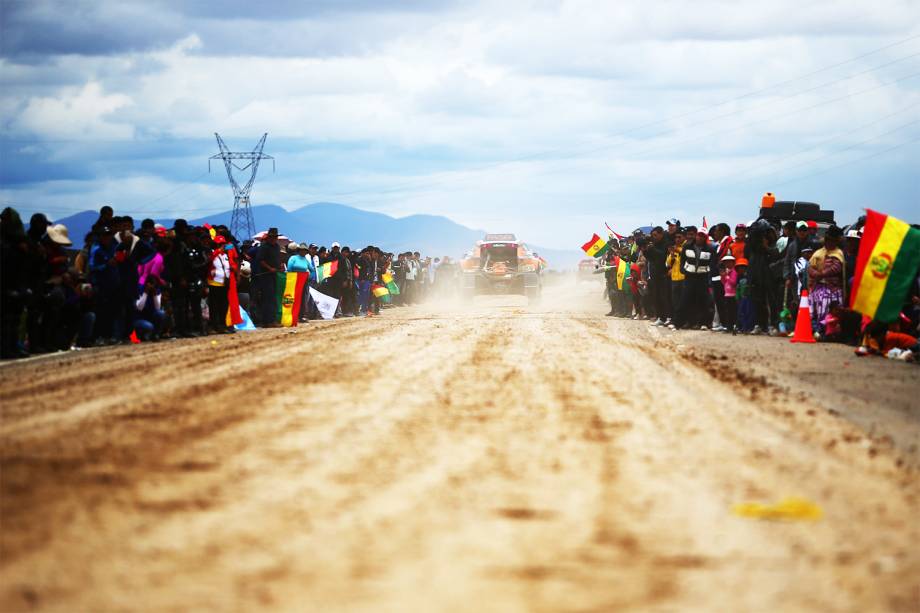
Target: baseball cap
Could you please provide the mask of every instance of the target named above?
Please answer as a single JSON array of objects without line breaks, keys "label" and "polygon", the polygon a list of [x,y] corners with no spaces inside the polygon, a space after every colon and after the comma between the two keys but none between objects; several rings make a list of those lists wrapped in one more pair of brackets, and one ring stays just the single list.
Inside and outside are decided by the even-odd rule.
[{"label": "baseball cap", "polygon": [[740,223],[735,226],[735,230],[742,229],[747,229],[747,225],[743,223]]},{"label": "baseball cap", "polygon": [[680,222],[677,218],[672,218],[667,220],[666,224],[669,225],[680,226]]},{"label": "baseball cap", "polygon": [[798,221],[796,225],[796,229],[799,230],[806,229],[808,228],[808,224],[804,221]]},{"label": "baseball cap", "polygon": [[859,230],[855,229],[849,229],[846,234],[846,238],[852,238],[859,239],[861,238],[861,234]]},{"label": "baseball cap", "polygon": [[335,248],[340,247],[340,243],[336,242],[334,242],[331,244],[331,248]]},{"label": "baseball cap", "polygon": [[806,223],[808,228],[817,228],[817,222],[816,222],[812,220],[808,220]]}]

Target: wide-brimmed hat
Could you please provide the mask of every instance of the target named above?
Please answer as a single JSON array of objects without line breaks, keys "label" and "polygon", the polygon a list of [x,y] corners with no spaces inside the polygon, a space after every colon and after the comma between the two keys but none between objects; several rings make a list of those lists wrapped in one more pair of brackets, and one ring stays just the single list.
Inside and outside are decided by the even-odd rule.
[{"label": "wide-brimmed hat", "polygon": [[65,246],[70,246],[73,244],[68,235],[68,230],[66,226],[62,224],[57,224],[48,227],[46,231],[50,239],[57,244]]},{"label": "wide-brimmed hat", "polygon": [[275,227],[270,227],[267,232],[267,236],[278,237],[279,233],[277,228]]},{"label": "wide-brimmed hat", "polygon": [[727,261],[735,262],[735,259],[733,255],[729,254],[726,254],[721,260],[721,262],[729,262]]}]

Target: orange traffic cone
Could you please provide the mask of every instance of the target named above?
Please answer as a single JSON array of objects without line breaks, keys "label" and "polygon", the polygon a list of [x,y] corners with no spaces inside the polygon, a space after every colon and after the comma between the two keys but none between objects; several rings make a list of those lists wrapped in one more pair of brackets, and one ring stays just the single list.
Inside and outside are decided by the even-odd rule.
[{"label": "orange traffic cone", "polygon": [[801,296],[799,310],[793,336],[789,342],[816,343],[813,333],[810,312],[810,306],[807,288],[803,288]]}]

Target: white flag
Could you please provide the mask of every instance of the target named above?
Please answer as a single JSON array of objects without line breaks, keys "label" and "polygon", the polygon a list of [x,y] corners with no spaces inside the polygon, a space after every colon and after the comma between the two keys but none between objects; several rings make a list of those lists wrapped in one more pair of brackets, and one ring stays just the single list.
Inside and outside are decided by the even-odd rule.
[{"label": "white flag", "polygon": [[318,291],[314,288],[310,288],[310,294],[314,301],[321,316],[325,319],[333,319],[337,309],[338,304],[338,300],[322,293]]}]

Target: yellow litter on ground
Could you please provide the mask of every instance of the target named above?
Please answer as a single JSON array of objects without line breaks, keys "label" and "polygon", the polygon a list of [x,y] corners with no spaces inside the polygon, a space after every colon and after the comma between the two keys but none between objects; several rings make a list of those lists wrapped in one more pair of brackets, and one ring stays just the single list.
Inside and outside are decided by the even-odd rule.
[{"label": "yellow litter on ground", "polygon": [[817,504],[805,499],[793,497],[788,497],[775,504],[767,504],[751,502],[736,504],[733,508],[733,512],[738,516],[755,519],[795,521],[794,520],[816,521],[823,517],[823,511]]}]

